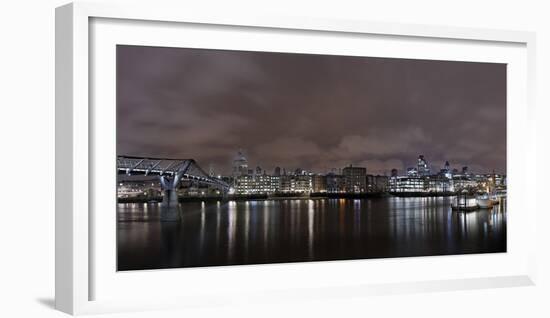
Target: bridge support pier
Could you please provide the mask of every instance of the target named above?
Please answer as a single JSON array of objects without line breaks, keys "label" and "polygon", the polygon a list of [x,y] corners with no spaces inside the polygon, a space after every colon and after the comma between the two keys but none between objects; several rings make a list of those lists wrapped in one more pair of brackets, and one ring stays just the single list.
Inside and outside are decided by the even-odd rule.
[{"label": "bridge support pier", "polygon": [[163,190],[163,199],[160,210],[161,214],[161,221],[173,222],[181,220],[181,210],[179,204],[177,192],[177,186],[179,183],[180,176],[176,174],[172,180],[165,176],[161,176],[161,183]]},{"label": "bridge support pier", "polygon": [[181,217],[181,211],[179,205],[177,192],[174,188],[169,190],[164,190],[163,200],[161,204],[161,221],[179,221]]}]

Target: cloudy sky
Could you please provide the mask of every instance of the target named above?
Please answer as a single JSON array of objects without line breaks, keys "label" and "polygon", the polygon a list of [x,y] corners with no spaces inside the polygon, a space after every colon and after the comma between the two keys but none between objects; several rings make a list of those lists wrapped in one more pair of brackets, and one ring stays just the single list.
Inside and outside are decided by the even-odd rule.
[{"label": "cloudy sky", "polygon": [[260,166],[270,173],[276,165],[290,170],[298,168],[322,172],[352,164],[366,166],[369,173],[388,173],[394,167],[401,171],[414,164],[419,154],[424,154],[433,169],[439,170],[447,159],[458,170],[465,165],[475,172],[506,172],[506,65],[501,64],[296,54],[132,46],[117,46],[117,154],[124,155],[176,158],[194,158],[206,171],[211,165],[217,173],[228,173],[236,153],[240,148],[247,155],[250,167]]}]

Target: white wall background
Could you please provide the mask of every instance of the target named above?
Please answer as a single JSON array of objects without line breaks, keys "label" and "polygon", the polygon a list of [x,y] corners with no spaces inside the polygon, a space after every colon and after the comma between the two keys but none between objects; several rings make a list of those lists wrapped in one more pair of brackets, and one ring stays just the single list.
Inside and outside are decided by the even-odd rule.
[{"label": "white wall background", "polygon": [[[67,2],[59,0],[27,0],[23,1],[3,1],[0,7],[0,106],[2,110],[0,117],[0,165],[2,172],[0,214],[0,317],[60,317],[65,315],[53,310],[54,283],[54,44],[54,8]],[[229,1],[187,1],[193,7],[204,7],[225,12],[274,12],[288,15],[326,17],[506,29],[529,30],[538,32],[537,65],[539,119],[538,152],[537,156],[539,171],[548,166],[550,129],[546,123],[550,116],[550,99],[545,89],[550,86],[550,10],[545,1],[515,1],[473,0],[451,1],[436,0],[318,1],[301,0]],[[550,241],[545,229],[550,223],[549,211],[543,205],[539,210],[539,271],[537,287],[360,298],[328,302],[286,303],[273,308],[260,305],[241,307],[198,309],[190,311],[173,311],[117,314],[112,317],[175,317],[180,315],[215,317],[221,316],[242,317],[319,316],[324,317],[365,316],[448,317],[550,317]],[[546,195],[540,188],[533,191],[533,198],[542,203]],[[525,173],[534,173],[537,167],[526,167]],[[41,186],[29,188],[30,182],[37,183]],[[153,5],[162,5],[160,1],[149,1]]]}]

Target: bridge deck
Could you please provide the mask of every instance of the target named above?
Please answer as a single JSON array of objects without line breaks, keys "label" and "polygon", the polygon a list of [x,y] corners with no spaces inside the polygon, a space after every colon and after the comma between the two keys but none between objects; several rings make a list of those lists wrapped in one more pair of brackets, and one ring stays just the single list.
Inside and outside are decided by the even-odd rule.
[{"label": "bridge deck", "polygon": [[196,162],[194,159],[176,159],[154,158],[150,158],[130,156],[117,156],[117,170],[128,175],[137,174],[152,175],[168,175],[172,176],[179,175],[182,179],[195,180],[199,182],[211,184],[225,188],[229,188],[228,184],[217,178],[209,176]]}]

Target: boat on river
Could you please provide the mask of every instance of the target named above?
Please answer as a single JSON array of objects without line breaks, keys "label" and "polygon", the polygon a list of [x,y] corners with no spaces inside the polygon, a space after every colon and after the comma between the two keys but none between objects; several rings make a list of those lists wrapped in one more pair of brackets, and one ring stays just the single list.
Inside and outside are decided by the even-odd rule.
[{"label": "boat on river", "polygon": [[479,195],[476,198],[476,202],[480,209],[490,209],[492,208],[494,204],[494,200],[492,198],[488,193],[483,193],[485,194]]},{"label": "boat on river", "polygon": [[479,206],[476,197],[465,194],[458,194],[455,198],[451,204],[451,206],[452,210],[457,211],[474,211],[479,209]]}]

